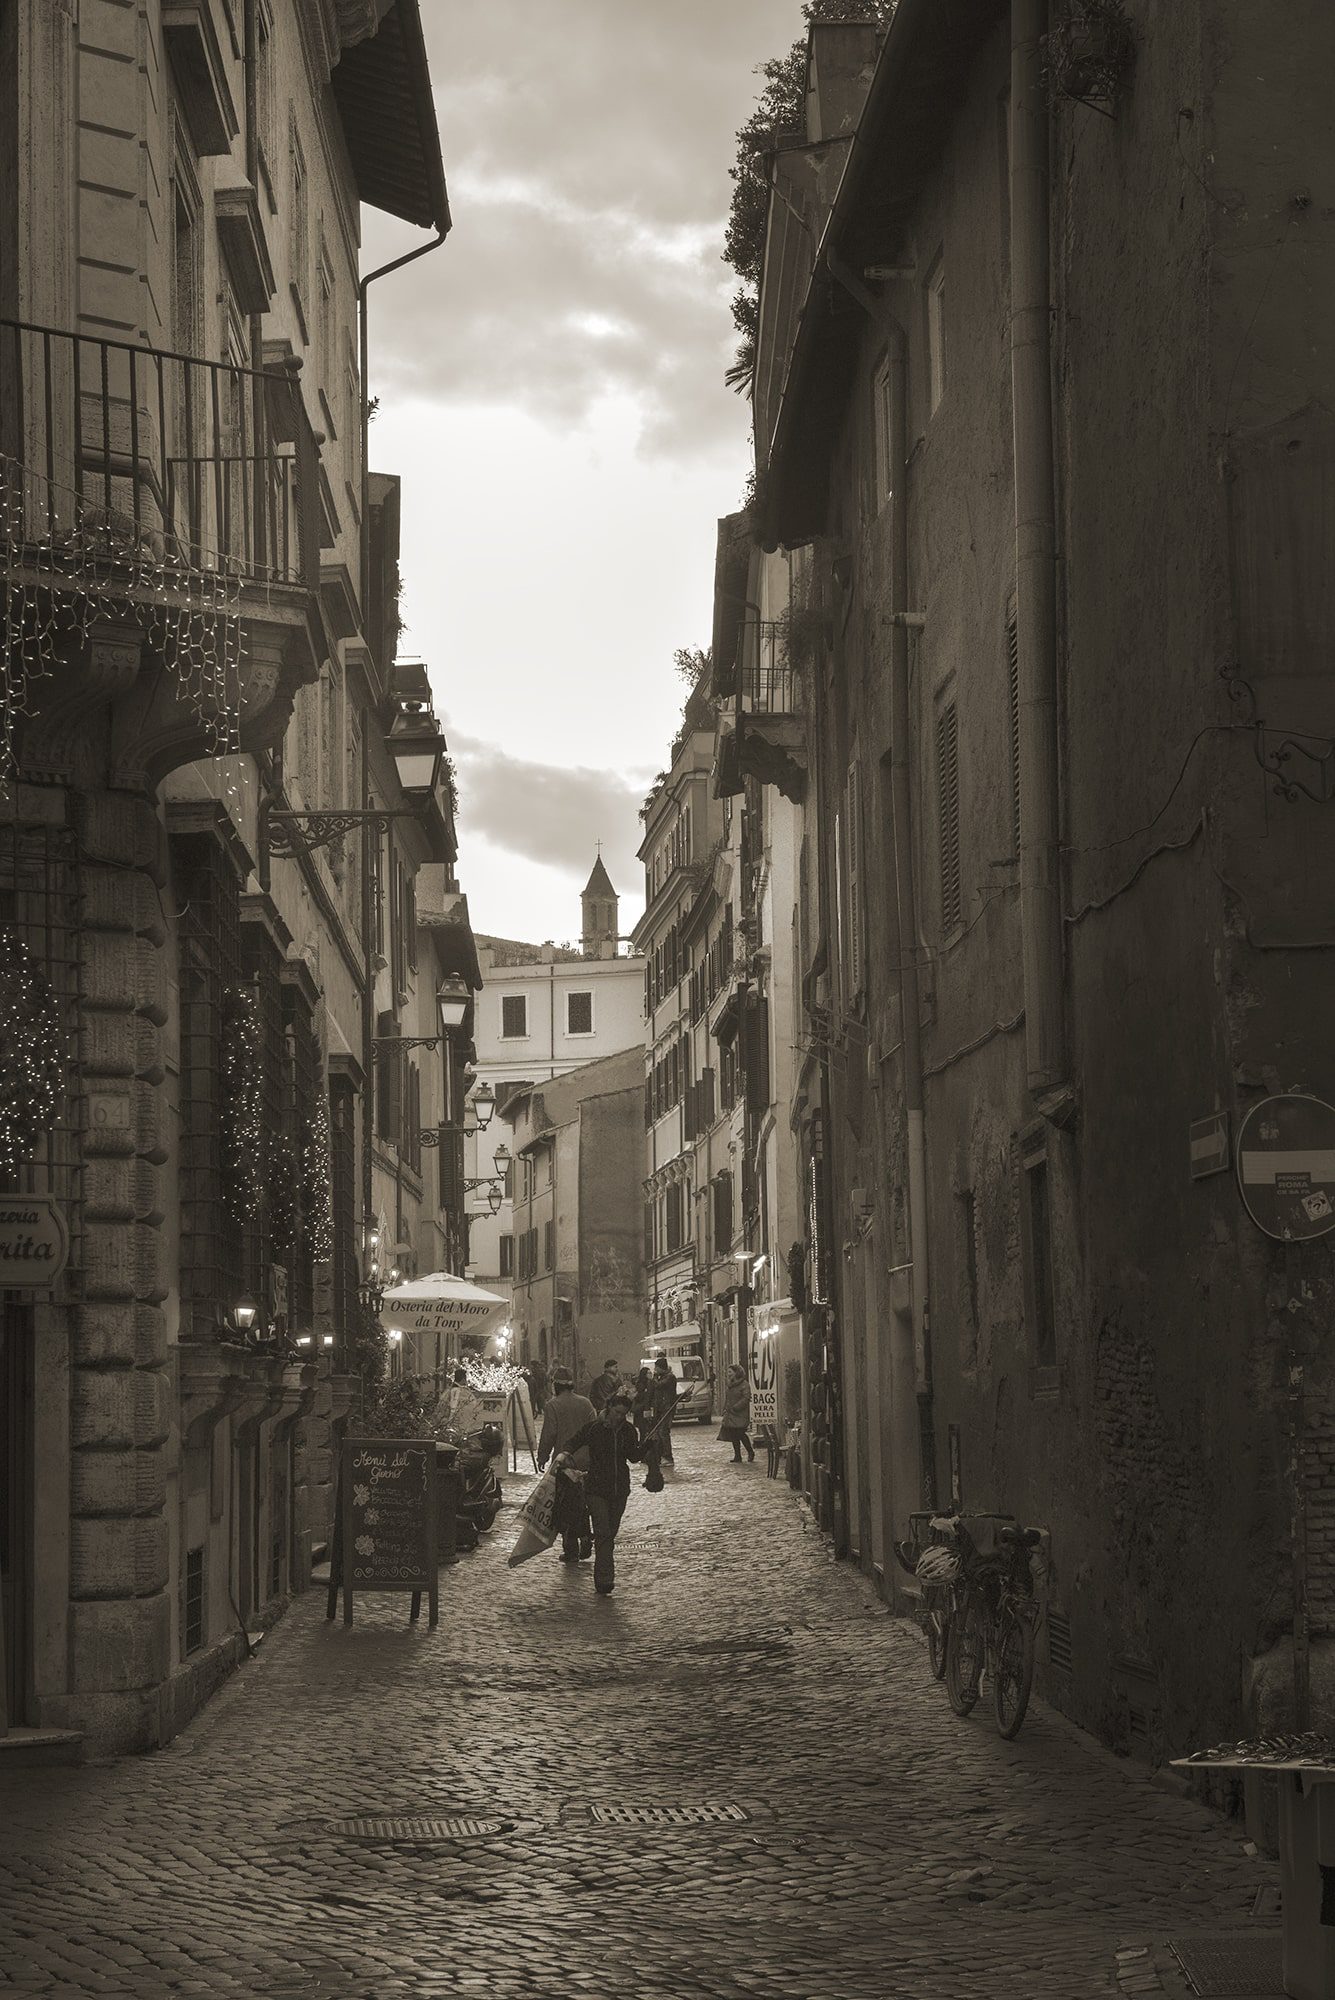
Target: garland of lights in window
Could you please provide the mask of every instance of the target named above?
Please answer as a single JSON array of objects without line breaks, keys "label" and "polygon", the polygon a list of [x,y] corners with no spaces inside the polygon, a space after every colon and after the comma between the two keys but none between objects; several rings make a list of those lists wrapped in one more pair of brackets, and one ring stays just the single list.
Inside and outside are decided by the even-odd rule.
[{"label": "garland of lights in window", "polygon": [[315,1264],[331,1262],[334,1252],[332,1197],[332,1143],[327,1092],[322,1087],[317,1093],[313,1115],[309,1121],[302,1156],[303,1203],[310,1253]]},{"label": "garland of lights in window", "polygon": [[240,750],[241,671],[244,647],[239,578],[215,551],[200,550],[192,561],[161,538],[157,546],[126,519],[92,506],[85,497],[51,483],[7,453],[0,452],[0,777],[12,769],[18,721],[37,712],[34,692],[41,682],[56,679],[71,638],[82,647],[97,621],[122,616],[127,598],[139,602],[146,641],[160,657],[203,727],[205,756],[222,757]]},{"label": "garland of lights in window", "polygon": [[297,1228],[297,1185],[296,1164],[292,1149],[286,1138],[279,1138],[268,1146],[268,1192],[267,1225],[272,1250],[277,1260],[285,1263],[294,1247]]},{"label": "garland of lights in window", "polygon": [[225,996],[222,1053],[223,1100],[221,1109],[224,1203],[234,1220],[245,1226],[258,1218],[263,1192],[263,1126],[261,1096],[260,1022],[258,1001],[252,987],[228,987]]},{"label": "garland of lights in window", "polygon": [[0,1043],[5,1055],[0,1067],[0,1179],[12,1179],[31,1159],[41,1139],[57,1121],[64,1078],[65,1039],[56,998],[43,971],[35,964],[26,944],[12,928],[0,928]]}]

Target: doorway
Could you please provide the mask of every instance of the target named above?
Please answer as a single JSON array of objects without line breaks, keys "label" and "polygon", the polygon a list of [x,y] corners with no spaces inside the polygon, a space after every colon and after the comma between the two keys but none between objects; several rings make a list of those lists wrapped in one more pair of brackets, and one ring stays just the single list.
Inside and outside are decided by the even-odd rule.
[{"label": "doorway", "polygon": [[31,1703],[33,1471],[32,1424],[34,1397],[34,1335],[31,1307],[12,1296],[0,1297],[0,1611],[4,1677],[0,1729],[31,1722]]}]

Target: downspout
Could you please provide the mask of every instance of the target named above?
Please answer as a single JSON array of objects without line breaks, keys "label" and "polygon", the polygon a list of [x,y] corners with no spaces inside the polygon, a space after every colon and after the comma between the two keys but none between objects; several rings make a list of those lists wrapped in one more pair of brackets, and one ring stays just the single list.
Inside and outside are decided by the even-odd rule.
[{"label": "downspout", "polygon": [[[245,177],[259,202],[258,67],[259,35],[258,0],[245,0],[243,23],[243,73],[245,129]],[[254,442],[254,465],[252,471],[252,513],[253,531],[263,555],[265,490],[264,471],[260,441],[264,433],[263,385],[254,372],[250,380],[252,438]],[[253,372],[263,368],[263,314],[251,313],[248,322],[249,361]],[[261,851],[266,869],[268,857],[266,840]]]},{"label": "downspout", "polygon": [[1021,819],[1021,917],[1028,1085],[1041,1108],[1054,1112],[1069,1094],[1060,882],[1055,495],[1051,361],[1049,114],[1041,67],[1041,40],[1047,29],[1048,0],[1012,0],[1011,328]]},{"label": "downspout", "polygon": [[370,591],[369,497],[369,437],[370,405],[368,376],[369,354],[368,327],[368,292],[371,284],[440,247],[444,242],[451,225],[447,211],[432,240],[374,269],[361,278],[358,285],[359,365],[362,390],[360,436],[361,458],[360,496],[361,512],[361,614],[364,622],[368,614]]},{"label": "downspout", "polygon": [[922,621],[908,609],[907,424],[907,337],[901,324],[831,248],[826,255],[830,273],[886,337],[890,375],[891,542],[890,683],[890,806],[898,927],[898,975],[902,1044],[910,1241],[909,1248],[915,1389],[919,1416],[920,1497],[926,1506],[936,1505],[936,1464],[930,1324],[929,1254],[918,921],[912,839],[911,724],[908,631]]}]

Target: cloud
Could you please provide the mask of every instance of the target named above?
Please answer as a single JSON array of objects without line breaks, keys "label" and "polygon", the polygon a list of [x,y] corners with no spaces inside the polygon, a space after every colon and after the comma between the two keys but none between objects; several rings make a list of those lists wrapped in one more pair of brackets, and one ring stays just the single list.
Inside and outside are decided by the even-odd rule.
[{"label": "cloud", "polygon": [[458,774],[461,824],[468,834],[524,860],[570,872],[583,888],[601,840],[604,863],[622,897],[635,898],[643,878],[636,853],[641,831],[638,812],[654,772],[584,768],[538,762],[514,756],[500,746],[447,731]]},{"label": "cloud", "polygon": [[[554,426],[580,422],[608,391],[632,394],[641,406],[641,450],[678,458],[706,445],[740,413],[722,378],[736,342],[727,301],[736,283],[721,258],[735,131],[755,103],[755,64],[785,48],[800,24],[798,1],[717,0],[561,0],[457,0],[424,13],[455,227],[444,248],[370,296],[377,387],[382,397],[408,393],[448,405],[507,402]],[[367,264],[398,249],[392,226],[368,217]]]}]

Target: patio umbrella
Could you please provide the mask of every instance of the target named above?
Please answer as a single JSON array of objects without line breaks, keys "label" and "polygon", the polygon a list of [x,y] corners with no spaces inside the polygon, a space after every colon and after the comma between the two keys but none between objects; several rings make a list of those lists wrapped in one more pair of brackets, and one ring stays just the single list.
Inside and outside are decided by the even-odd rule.
[{"label": "patio umbrella", "polygon": [[384,1292],[382,1315],[387,1324],[413,1334],[439,1334],[482,1333],[510,1310],[507,1299],[453,1274],[438,1271],[397,1285]]}]

